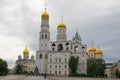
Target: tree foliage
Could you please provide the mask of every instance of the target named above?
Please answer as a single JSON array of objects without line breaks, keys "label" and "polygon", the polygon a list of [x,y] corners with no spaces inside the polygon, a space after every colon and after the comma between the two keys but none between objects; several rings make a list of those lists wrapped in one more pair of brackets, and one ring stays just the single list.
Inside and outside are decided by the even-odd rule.
[{"label": "tree foliage", "polygon": [[23,74],[23,66],[19,64],[17,65],[15,70],[16,74]]},{"label": "tree foliage", "polygon": [[117,68],[116,70],[115,75],[117,78],[120,78],[120,72]]},{"label": "tree foliage", "polygon": [[88,60],[87,71],[87,75],[90,77],[104,77],[105,69],[105,64],[101,63],[104,61],[102,60]]},{"label": "tree foliage", "polygon": [[7,75],[8,71],[8,67],[7,62],[3,60],[0,58],[0,75]]},{"label": "tree foliage", "polygon": [[71,56],[69,60],[69,67],[72,75],[73,74],[77,74],[78,63],[79,61],[79,57],[77,57]]}]

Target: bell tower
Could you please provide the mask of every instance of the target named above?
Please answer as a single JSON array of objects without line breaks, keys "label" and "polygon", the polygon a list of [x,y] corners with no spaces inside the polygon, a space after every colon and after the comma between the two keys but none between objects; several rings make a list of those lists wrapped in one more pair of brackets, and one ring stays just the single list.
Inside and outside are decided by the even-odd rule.
[{"label": "bell tower", "polygon": [[58,25],[57,30],[57,40],[58,42],[62,41],[66,41],[67,40],[66,33],[66,26],[63,21],[63,17],[61,17],[61,23]]},{"label": "bell tower", "polygon": [[41,18],[41,30],[39,36],[39,50],[42,51],[48,51],[49,49],[50,38],[49,25],[49,15],[46,10],[46,8],[45,6],[45,11],[42,13]]},{"label": "bell tower", "polygon": [[41,16],[41,29],[39,33],[39,49],[36,53],[36,68],[38,69],[38,73],[42,74],[46,74],[47,72],[47,57],[50,46],[50,39],[49,24],[49,15],[46,10],[46,6],[45,9]]}]

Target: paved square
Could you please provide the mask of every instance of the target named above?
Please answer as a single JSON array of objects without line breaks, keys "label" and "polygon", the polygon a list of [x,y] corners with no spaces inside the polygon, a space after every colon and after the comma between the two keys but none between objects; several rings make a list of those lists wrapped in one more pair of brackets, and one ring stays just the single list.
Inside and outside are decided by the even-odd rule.
[{"label": "paved square", "polygon": [[59,77],[47,76],[47,79],[44,79],[44,77],[40,76],[35,77],[37,76],[27,76],[27,77],[24,75],[9,75],[7,76],[0,76],[0,80],[120,80],[120,79],[110,78],[88,78],[74,77]]}]

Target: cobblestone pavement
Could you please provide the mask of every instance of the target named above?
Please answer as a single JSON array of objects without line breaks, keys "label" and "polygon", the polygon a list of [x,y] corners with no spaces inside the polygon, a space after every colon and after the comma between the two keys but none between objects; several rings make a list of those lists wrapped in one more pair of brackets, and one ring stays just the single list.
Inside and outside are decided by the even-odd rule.
[{"label": "cobblestone pavement", "polygon": [[49,80],[47,79],[43,79],[45,78],[41,76],[35,77],[37,76],[27,76],[27,77],[24,75],[9,75],[7,76],[0,76],[0,80]]},{"label": "cobblestone pavement", "polygon": [[21,75],[9,75],[7,76],[0,76],[0,80],[22,80],[26,77],[25,76]]},{"label": "cobblestone pavement", "polygon": [[120,80],[120,79],[110,78],[82,78],[78,77],[80,78],[70,77],[53,77],[47,76],[47,79],[43,79],[45,78],[41,76],[35,77],[37,76],[27,76],[27,77],[23,75],[9,75],[7,76],[0,76],[0,80]]},{"label": "cobblestone pavement", "polygon": [[70,77],[53,77],[54,79],[59,80],[120,80],[120,79],[112,78],[82,78],[78,77],[80,78]]}]

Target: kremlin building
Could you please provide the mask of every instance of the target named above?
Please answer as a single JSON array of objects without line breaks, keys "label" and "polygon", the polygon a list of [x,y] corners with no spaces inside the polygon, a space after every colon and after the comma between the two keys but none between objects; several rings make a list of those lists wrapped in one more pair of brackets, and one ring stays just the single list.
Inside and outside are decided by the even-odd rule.
[{"label": "kremlin building", "polygon": [[69,64],[69,60],[71,56],[78,57],[79,57],[79,61],[77,67],[78,65],[77,73],[79,74],[83,74],[87,75],[87,64],[88,60],[95,59],[95,60],[97,59],[102,60],[103,58],[103,53],[101,49],[99,47],[98,49],[94,48],[93,43],[87,52],[87,45],[83,43],[82,44],[82,40],[78,32],[75,32],[74,37],[73,35],[72,40],[68,40],[67,37],[66,33],[67,29],[67,25],[61,19],[61,22],[56,26],[57,30],[56,41],[51,41],[50,38],[50,31],[49,18],[50,18],[49,14],[46,10],[46,7],[45,10],[42,14],[41,17],[41,25],[40,27],[41,29],[39,33],[39,48],[36,52],[36,60],[34,60],[34,56],[31,56],[31,59],[29,59],[29,51],[26,47],[25,50],[23,52],[23,60],[21,56],[18,56],[18,60],[16,61],[16,65],[19,64],[23,65],[24,66],[24,70],[29,71],[27,72],[33,71],[36,75],[43,74],[47,74],[57,76],[69,76],[71,72],[70,69]]},{"label": "kremlin building", "polygon": [[16,67],[19,63],[19,65],[22,65],[23,71],[24,72],[33,73],[35,68],[35,61],[34,56],[31,56],[30,60],[29,57],[29,52],[28,48],[25,48],[23,51],[23,59],[21,55],[18,56],[18,60],[16,60]]},{"label": "kremlin building", "polygon": [[87,59],[86,55],[87,51],[87,45],[83,44],[78,32],[75,32],[74,37],[73,36],[72,40],[68,40],[67,37],[66,33],[67,27],[67,26],[63,21],[63,19],[57,26],[57,30],[56,41],[51,41],[50,38],[50,32],[49,17],[50,17],[48,13],[45,8],[45,11],[42,13],[41,18],[41,30],[39,36],[39,49],[36,54],[36,67],[38,71],[36,71],[40,73],[38,74],[46,74],[58,76],[69,76],[70,74],[69,62],[69,58],[72,56],[77,57],[79,57],[79,61],[78,66],[77,73],[82,74],[87,74]]}]

